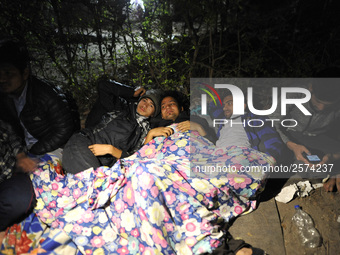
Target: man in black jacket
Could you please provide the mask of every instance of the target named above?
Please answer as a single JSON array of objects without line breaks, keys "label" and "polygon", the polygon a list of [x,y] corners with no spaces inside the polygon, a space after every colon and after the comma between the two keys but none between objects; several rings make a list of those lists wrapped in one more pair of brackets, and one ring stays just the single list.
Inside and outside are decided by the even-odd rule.
[{"label": "man in black jacket", "polygon": [[[150,131],[149,118],[158,114],[160,109],[158,92],[153,91],[150,91],[142,96],[137,103],[130,101],[121,100],[121,105],[118,105],[116,110],[110,112],[105,115],[100,123],[93,127],[88,127],[73,135],[66,144],[63,155],[63,168],[67,173],[76,174],[89,168],[96,168],[102,166],[107,166],[111,167],[118,159],[127,157],[132,154],[145,144],[145,138]],[[162,130],[167,129],[166,127],[161,130],[151,131],[156,136],[163,135]],[[116,83],[111,86],[121,86]],[[167,133],[170,134],[170,129]]]},{"label": "man in black jacket", "polygon": [[79,114],[76,109],[72,108],[65,94],[55,87],[38,79],[30,74],[29,63],[29,56],[25,47],[21,47],[20,44],[8,39],[4,39],[0,41],[0,119],[9,123],[25,143],[29,152],[35,155],[42,155],[49,152],[53,153],[60,157],[62,148],[74,132],[76,130],[80,128]]}]

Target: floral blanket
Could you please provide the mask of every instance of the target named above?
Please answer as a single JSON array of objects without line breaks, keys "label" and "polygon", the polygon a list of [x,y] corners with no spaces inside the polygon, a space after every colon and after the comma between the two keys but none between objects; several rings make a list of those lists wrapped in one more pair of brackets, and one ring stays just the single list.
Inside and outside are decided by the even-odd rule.
[{"label": "floral blanket", "polygon": [[[255,207],[255,200],[252,200],[263,186],[265,174],[260,167],[275,164],[272,157],[249,148],[239,147],[217,148],[207,140],[201,137],[195,132],[175,133],[171,136],[156,138],[133,155],[117,162],[112,168],[104,167],[86,170],[76,175],[59,175],[55,170],[59,167],[53,156],[45,155],[39,167],[31,176],[37,197],[37,205],[34,211],[26,220],[8,229],[1,247],[2,254],[21,254],[25,253],[38,254],[138,254],[198,254],[210,252],[221,244],[225,234],[221,227],[231,219]],[[259,171],[240,171],[243,166],[251,166]],[[224,167],[223,171],[215,171]]]}]

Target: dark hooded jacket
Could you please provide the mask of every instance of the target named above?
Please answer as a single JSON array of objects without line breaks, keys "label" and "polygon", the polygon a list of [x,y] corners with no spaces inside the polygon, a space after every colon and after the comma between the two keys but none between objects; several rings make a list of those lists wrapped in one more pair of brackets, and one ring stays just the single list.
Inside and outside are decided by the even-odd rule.
[{"label": "dark hooded jacket", "polygon": [[[112,145],[122,151],[121,159],[127,157],[135,152],[142,146],[147,133],[150,129],[149,118],[142,116],[136,112],[138,100],[146,97],[152,100],[155,106],[155,112],[159,112],[159,99],[157,95],[147,93],[138,99],[133,97],[134,89],[128,86],[109,80],[100,80],[98,86],[100,96],[88,117],[86,127],[72,137],[65,147],[63,155],[63,167],[69,172],[74,173],[87,168],[85,167],[93,166],[94,162],[92,153],[88,156],[88,146],[92,144],[107,144]],[[97,156],[98,163],[103,166],[111,166],[116,162],[116,158],[109,154],[101,156]],[[80,160],[76,166],[74,162]]]},{"label": "dark hooded jacket", "polygon": [[126,106],[130,102],[137,102],[138,98],[133,97],[134,92],[134,88],[124,84],[111,80],[105,80],[103,79],[98,81],[98,98],[92,108],[86,119],[85,128],[94,127],[102,121],[104,115],[109,112],[116,111],[122,111]]},{"label": "dark hooded jacket", "polygon": [[[92,144],[110,144],[123,151],[122,152],[121,158],[124,158],[130,155],[139,149],[142,145],[147,132],[149,129],[149,124],[146,117],[139,116],[140,122],[137,121],[138,115],[136,112],[136,107],[137,103],[131,102],[123,102],[119,110],[113,111],[104,115],[101,122],[93,128],[86,128],[80,131],[81,133],[88,137]],[[110,155],[106,155],[97,157],[103,166],[104,165],[110,166],[115,162],[115,158]]]}]

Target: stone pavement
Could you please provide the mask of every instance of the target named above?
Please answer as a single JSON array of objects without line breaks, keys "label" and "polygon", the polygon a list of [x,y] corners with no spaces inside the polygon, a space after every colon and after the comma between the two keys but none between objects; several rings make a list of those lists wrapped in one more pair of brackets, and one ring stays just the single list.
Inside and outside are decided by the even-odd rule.
[{"label": "stone pavement", "polygon": [[[340,223],[337,221],[340,216],[340,193],[329,193],[320,188],[311,192],[310,196],[303,198],[297,197],[287,204],[278,202],[273,198],[280,191],[283,185],[287,186],[302,179],[289,179],[285,184],[285,180],[269,179],[265,191],[261,194],[259,206],[255,211],[243,216],[237,218],[230,228],[230,232],[235,239],[239,238],[256,247],[263,249],[270,255],[340,255]],[[321,234],[323,241],[321,247],[311,249],[303,247],[300,242],[296,227],[293,224],[291,219],[295,211],[294,207],[297,203],[313,218],[316,227]]]}]

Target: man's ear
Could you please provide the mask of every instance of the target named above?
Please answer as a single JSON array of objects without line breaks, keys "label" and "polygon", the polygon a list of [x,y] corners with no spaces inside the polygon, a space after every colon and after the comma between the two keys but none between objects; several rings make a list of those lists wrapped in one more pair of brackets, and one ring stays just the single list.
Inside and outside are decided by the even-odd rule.
[{"label": "man's ear", "polygon": [[30,72],[29,68],[27,67],[26,67],[23,72],[23,79],[26,80],[28,79]]},{"label": "man's ear", "polygon": [[313,92],[313,88],[312,84],[309,84],[308,86],[308,90],[312,93]]},{"label": "man's ear", "polygon": [[247,104],[246,103],[242,104],[244,105],[244,110],[248,109],[247,108]]},{"label": "man's ear", "polygon": [[184,107],[181,107],[181,112],[185,111],[184,110]]}]

